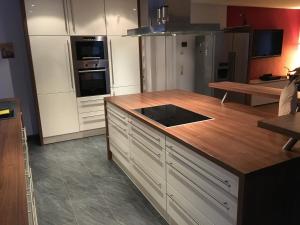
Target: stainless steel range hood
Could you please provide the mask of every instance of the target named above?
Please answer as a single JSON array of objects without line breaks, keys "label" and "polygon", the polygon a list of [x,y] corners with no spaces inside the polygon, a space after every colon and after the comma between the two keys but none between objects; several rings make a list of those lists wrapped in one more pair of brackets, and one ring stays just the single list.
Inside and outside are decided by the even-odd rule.
[{"label": "stainless steel range hood", "polygon": [[162,36],[182,34],[188,34],[204,32],[216,31],[220,30],[220,24],[191,24],[191,0],[140,0],[141,20],[142,27],[138,28],[127,30],[127,36]]}]

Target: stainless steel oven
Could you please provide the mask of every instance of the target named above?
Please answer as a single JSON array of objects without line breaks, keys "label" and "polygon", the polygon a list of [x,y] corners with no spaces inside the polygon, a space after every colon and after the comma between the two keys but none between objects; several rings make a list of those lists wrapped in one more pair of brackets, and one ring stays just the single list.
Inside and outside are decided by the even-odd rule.
[{"label": "stainless steel oven", "polygon": [[109,67],[108,56],[107,44],[107,40],[106,36],[72,36],[71,39],[73,60],[75,76],[76,89],[77,97],[82,97],[100,95],[106,95],[110,93]]}]

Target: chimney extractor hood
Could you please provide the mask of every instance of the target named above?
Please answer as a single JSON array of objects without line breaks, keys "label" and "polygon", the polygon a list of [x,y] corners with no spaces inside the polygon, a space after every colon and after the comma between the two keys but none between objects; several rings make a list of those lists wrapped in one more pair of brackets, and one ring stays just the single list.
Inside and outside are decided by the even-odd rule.
[{"label": "chimney extractor hood", "polygon": [[190,34],[202,32],[207,32],[216,31],[220,30],[220,24],[191,24],[191,0],[140,0],[140,10],[148,15],[141,15],[142,21],[142,26],[138,28],[127,30],[127,36],[163,36],[181,34]]}]

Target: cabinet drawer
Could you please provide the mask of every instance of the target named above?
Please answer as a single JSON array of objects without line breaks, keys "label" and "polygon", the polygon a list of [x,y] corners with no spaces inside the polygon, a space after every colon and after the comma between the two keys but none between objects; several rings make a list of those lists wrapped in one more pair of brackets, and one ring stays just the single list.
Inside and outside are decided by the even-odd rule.
[{"label": "cabinet drawer", "polygon": [[119,118],[119,117],[112,113],[108,110],[107,113],[107,117],[110,122],[121,129],[122,130],[126,130],[127,133],[128,130],[128,125],[127,121],[125,121]]},{"label": "cabinet drawer", "polygon": [[167,198],[167,211],[168,215],[170,218],[170,224],[173,225],[214,225],[214,223],[209,220],[204,214],[199,211],[194,207],[185,199],[169,185],[167,185],[167,191],[168,189]]},{"label": "cabinet drawer", "polygon": [[110,150],[117,159],[126,169],[130,170],[130,160],[129,162],[130,155],[128,149],[122,148],[118,143],[114,142],[114,140],[110,138],[110,143],[109,141],[110,146]]},{"label": "cabinet drawer", "polygon": [[104,111],[104,101],[102,96],[91,96],[93,97],[89,97],[77,98],[78,112],[81,113],[86,113],[98,111]]},{"label": "cabinet drawer", "polygon": [[192,167],[198,173],[205,177],[209,180],[234,196],[238,198],[238,177],[226,170],[196,153],[173,140],[168,137],[166,143],[166,148],[169,153],[173,154],[177,157],[183,162]]},{"label": "cabinet drawer", "polygon": [[152,149],[148,147],[141,141],[137,139],[136,139],[134,135],[130,135],[130,144],[132,152],[131,154],[140,161],[145,168],[149,168],[153,170],[154,174],[158,175],[162,179],[164,180],[166,176],[165,175],[165,153],[156,149]]},{"label": "cabinet drawer", "polygon": [[163,149],[165,148],[165,135],[164,135],[158,131],[157,131],[150,127],[140,122],[133,118],[132,118],[128,121],[130,125],[130,133],[133,133],[140,137],[150,145],[155,146],[158,148]]},{"label": "cabinet drawer", "polygon": [[143,163],[138,160],[134,155],[131,156],[132,174],[135,178],[142,186],[151,197],[152,199],[156,201],[163,210],[166,210],[166,186],[165,179],[163,179],[157,175],[156,175],[154,171],[149,168],[146,168]]},{"label": "cabinet drawer", "polygon": [[127,126],[128,122],[128,117],[127,113],[126,113],[123,111],[119,109],[111,104],[107,103],[107,111],[108,115],[109,115],[117,120]]},{"label": "cabinet drawer", "polygon": [[110,121],[109,120],[108,126],[109,132],[109,136],[110,140],[111,140],[119,146],[120,146],[127,151],[129,150],[129,141],[128,136],[126,130],[125,131],[120,129],[120,128],[116,126]]},{"label": "cabinet drawer", "polygon": [[197,209],[200,211],[216,225],[235,225],[237,218],[237,206],[235,202],[230,200],[226,196],[216,195],[209,191],[201,186],[199,186],[192,180],[180,171],[173,165],[167,165],[167,178],[168,184],[175,190],[179,193]]},{"label": "cabinet drawer", "polygon": [[106,127],[105,126],[105,116],[104,111],[99,111],[97,112],[84,113],[80,114],[79,115],[80,129],[81,131],[86,130],[97,129]]}]

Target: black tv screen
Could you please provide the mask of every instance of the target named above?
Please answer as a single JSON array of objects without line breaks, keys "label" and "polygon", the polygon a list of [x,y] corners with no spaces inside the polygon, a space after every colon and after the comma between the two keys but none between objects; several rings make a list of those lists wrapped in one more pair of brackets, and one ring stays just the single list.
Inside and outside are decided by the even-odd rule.
[{"label": "black tv screen", "polygon": [[253,58],[264,57],[280,56],[282,52],[283,35],[284,31],[279,29],[277,30],[254,30],[253,38],[252,55]]}]

